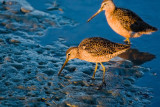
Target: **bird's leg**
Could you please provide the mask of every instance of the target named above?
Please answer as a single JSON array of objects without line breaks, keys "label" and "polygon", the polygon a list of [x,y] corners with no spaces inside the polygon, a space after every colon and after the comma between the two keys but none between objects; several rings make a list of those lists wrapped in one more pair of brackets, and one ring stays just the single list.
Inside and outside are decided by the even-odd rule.
[{"label": "bird's leg", "polygon": [[92,79],[95,79],[95,74],[97,70],[98,65],[97,61],[96,64],[95,69],[93,74]]},{"label": "bird's leg", "polygon": [[103,84],[107,84],[105,82],[105,68],[103,64],[101,63],[100,63],[103,69],[103,81],[102,79]]},{"label": "bird's leg", "polygon": [[102,83],[98,88],[98,90],[100,90],[104,87],[102,86],[106,86],[105,77],[105,68],[102,63],[100,63],[103,69],[103,78]]},{"label": "bird's leg", "polygon": [[125,43],[130,44],[132,43],[130,41],[129,38],[126,38],[124,41]]}]

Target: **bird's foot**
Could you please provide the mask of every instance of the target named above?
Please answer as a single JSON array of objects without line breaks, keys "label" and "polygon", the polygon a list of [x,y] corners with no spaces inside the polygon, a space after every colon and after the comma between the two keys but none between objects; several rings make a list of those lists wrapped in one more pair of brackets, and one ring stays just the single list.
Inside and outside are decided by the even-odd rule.
[{"label": "bird's foot", "polygon": [[91,77],[92,80],[95,80],[95,77]]},{"label": "bird's foot", "polygon": [[87,79],[88,82],[92,82],[96,79],[92,77],[91,77]]},{"label": "bird's foot", "polygon": [[64,76],[64,74],[58,74],[58,77],[60,77]]},{"label": "bird's foot", "polygon": [[129,45],[132,43],[130,42],[129,38],[127,38],[124,40],[124,44],[125,43]]},{"label": "bird's foot", "polygon": [[98,90],[100,90],[104,87],[106,87],[106,82],[104,81],[98,86]]}]

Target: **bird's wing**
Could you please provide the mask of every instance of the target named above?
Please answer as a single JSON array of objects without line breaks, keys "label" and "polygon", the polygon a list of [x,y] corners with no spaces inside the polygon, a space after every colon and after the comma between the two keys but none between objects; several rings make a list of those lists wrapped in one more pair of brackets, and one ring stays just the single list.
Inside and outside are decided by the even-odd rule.
[{"label": "bird's wing", "polygon": [[149,25],[142,20],[138,15],[131,11],[127,9],[119,8],[117,8],[115,12],[117,13],[115,13],[117,18],[120,22],[123,27],[129,31],[137,32],[144,31],[147,27],[151,26]]},{"label": "bird's wing", "polygon": [[93,56],[109,55],[111,55],[121,50],[122,50],[122,46],[124,48],[122,44],[120,44],[114,43],[108,40],[101,38],[96,37],[98,38],[93,37],[95,38],[91,39],[87,40],[89,39],[87,39],[81,42],[79,46],[79,48],[80,48],[89,53]]}]

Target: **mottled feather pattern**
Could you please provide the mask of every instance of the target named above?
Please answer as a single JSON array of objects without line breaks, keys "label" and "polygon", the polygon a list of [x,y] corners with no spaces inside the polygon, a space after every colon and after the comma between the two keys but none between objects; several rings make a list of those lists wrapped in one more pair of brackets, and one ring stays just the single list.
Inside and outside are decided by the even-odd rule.
[{"label": "mottled feather pattern", "polygon": [[129,45],[125,45],[116,43],[114,43],[106,39],[101,38],[97,37],[94,37],[89,39],[85,39],[79,44],[78,48],[80,48],[86,51],[92,55],[93,56],[109,55],[111,55],[117,52],[125,49],[130,47]]},{"label": "mottled feather pattern", "polygon": [[113,14],[120,22],[125,29],[130,30],[131,30],[130,26],[136,22],[138,20],[139,21],[143,21],[140,17],[131,11],[127,9],[121,8],[116,8]]},{"label": "mottled feather pattern", "polygon": [[134,32],[143,32],[142,34],[144,33],[145,35],[145,32],[153,32],[158,30],[156,28],[151,26],[142,20],[138,15],[131,11],[127,9],[121,8],[116,8],[113,14],[117,19],[118,20],[119,20],[121,24],[126,30]]}]

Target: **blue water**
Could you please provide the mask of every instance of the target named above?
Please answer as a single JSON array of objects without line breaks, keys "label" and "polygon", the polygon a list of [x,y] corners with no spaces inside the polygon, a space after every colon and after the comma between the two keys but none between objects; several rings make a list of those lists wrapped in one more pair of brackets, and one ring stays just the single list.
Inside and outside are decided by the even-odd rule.
[{"label": "blue water", "polygon": [[[45,3],[49,1],[51,2],[51,0],[39,0],[38,3],[36,1],[32,0],[27,0],[34,8],[51,13],[52,14],[61,14],[66,17],[74,20],[77,25],[77,26],[66,27],[54,29],[52,28],[48,29],[45,36],[41,38],[41,44],[44,45],[50,44],[54,41],[56,40],[60,37],[64,38],[67,42],[66,44],[70,45],[77,45],[85,38],[89,37],[98,36],[103,37],[115,42],[123,43],[124,38],[115,33],[108,25],[105,17],[104,12],[102,12],[92,20],[88,23],[87,24],[87,19],[91,17],[100,7],[102,0],[66,0],[60,1],[57,0],[57,2],[63,10],[65,12],[59,13],[59,11],[46,11],[45,4]],[[139,86],[141,86],[151,88],[153,89],[153,95],[154,97],[151,102],[153,102],[148,106],[157,107],[158,107],[160,103],[160,70],[159,68],[160,64],[160,42],[159,44],[160,38],[160,31],[159,31],[149,35],[143,35],[142,37],[134,39],[131,39],[132,45],[132,47],[137,49],[142,52],[147,52],[152,54],[156,56],[156,58],[151,61],[144,64],[142,66],[152,69],[149,73],[145,73],[144,77],[140,79],[135,83]],[[160,8],[159,10],[160,1],[158,0],[151,1],[151,0],[114,0],[115,4],[119,7],[127,8],[133,11],[139,15],[142,19],[151,25],[152,25],[160,29]],[[153,75],[153,73],[155,74],[157,75]]]}]

